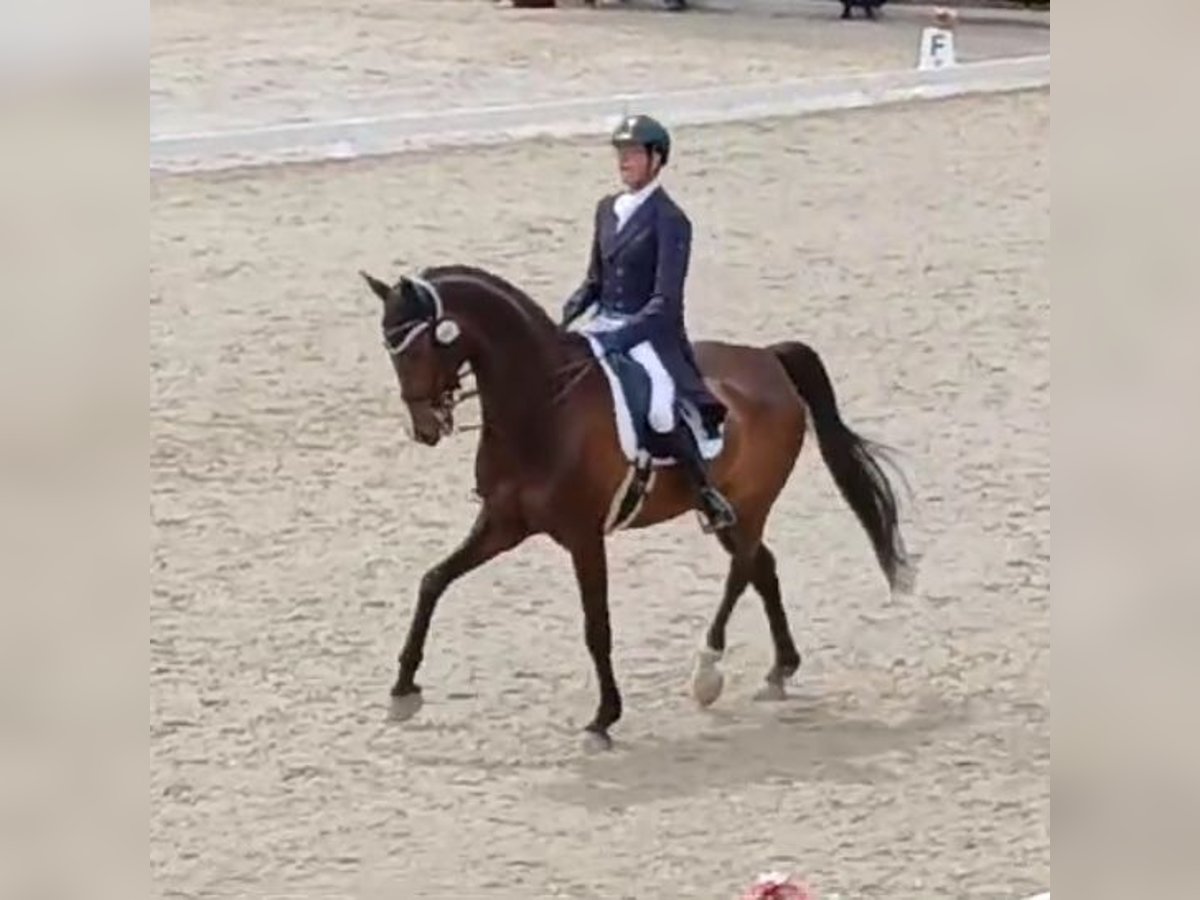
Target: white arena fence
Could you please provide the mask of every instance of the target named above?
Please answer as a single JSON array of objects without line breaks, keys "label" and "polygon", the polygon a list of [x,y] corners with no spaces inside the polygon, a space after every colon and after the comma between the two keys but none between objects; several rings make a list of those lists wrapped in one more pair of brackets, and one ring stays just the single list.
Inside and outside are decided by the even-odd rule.
[{"label": "white arena fence", "polygon": [[285,124],[183,134],[151,135],[149,164],[154,171],[180,172],[363,157],[452,146],[486,145],[539,137],[567,137],[606,133],[621,116],[634,109],[651,109],[675,126],[729,122],[792,116],[970,94],[1040,89],[1050,85],[1050,57],[1046,55],[965,63],[932,70],[908,70],[831,75],[762,84],[730,85],[661,92],[525,103]]}]

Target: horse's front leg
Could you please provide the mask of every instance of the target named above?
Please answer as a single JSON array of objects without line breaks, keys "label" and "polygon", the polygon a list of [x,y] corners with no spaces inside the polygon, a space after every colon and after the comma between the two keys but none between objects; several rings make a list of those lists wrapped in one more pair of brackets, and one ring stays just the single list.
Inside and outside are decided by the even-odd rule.
[{"label": "horse's front leg", "polygon": [[607,592],[607,562],[603,536],[598,534],[570,547],[583,607],[586,644],[593,661],[599,682],[600,702],[594,718],[586,728],[585,748],[608,750],[612,744],[608,729],[621,717],[622,701],[616,684],[611,661],[611,647],[612,643]]},{"label": "horse's front leg", "polygon": [[399,656],[399,672],[397,680],[391,691],[391,718],[402,721],[415,714],[421,706],[421,688],[413,681],[423,658],[424,647],[431,621],[438,601],[452,583],[459,578],[520,543],[528,535],[518,517],[503,514],[500,510],[484,506],[466,539],[447,557],[428,571],[421,580],[417,602],[404,647]]}]

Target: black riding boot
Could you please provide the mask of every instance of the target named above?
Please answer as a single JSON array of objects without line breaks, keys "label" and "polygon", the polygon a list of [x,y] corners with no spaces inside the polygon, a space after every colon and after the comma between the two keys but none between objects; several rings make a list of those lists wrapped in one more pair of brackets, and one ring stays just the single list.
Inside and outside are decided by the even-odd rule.
[{"label": "black riding boot", "polygon": [[708,520],[708,531],[719,531],[733,526],[736,522],[736,514],[731,504],[710,482],[706,464],[703,459],[693,433],[685,424],[679,423],[671,436],[672,451],[698,495],[700,509]]}]

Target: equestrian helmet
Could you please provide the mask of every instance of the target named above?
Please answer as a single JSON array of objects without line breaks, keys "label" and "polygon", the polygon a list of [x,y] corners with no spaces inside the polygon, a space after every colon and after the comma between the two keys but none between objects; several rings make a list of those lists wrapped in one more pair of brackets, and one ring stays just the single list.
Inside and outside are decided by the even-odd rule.
[{"label": "equestrian helmet", "polygon": [[651,151],[658,151],[665,166],[670,154],[671,140],[667,129],[655,119],[646,115],[638,114],[626,117],[617,126],[612,135],[612,144],[617,147],[625,145],[640,145]]}]

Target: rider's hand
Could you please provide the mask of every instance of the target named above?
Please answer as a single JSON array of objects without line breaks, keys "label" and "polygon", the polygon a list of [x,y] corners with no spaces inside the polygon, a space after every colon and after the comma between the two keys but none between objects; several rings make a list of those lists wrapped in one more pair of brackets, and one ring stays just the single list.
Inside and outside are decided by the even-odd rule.
[{"label": "rider's hand", "polygon": [[581,299],[573,297],[566,302],[563,309],[561,323],[561,327],[565,329],[577,318],[583,313],[584,309]]}]

